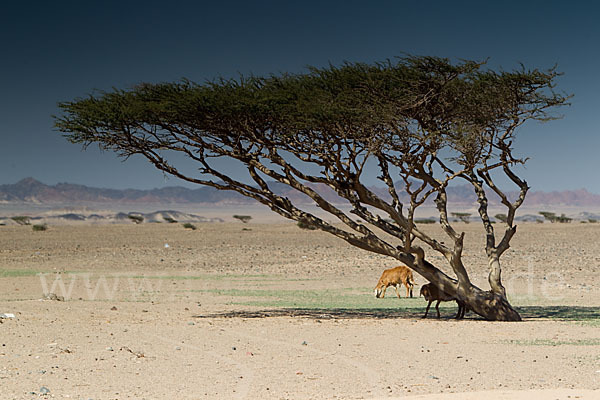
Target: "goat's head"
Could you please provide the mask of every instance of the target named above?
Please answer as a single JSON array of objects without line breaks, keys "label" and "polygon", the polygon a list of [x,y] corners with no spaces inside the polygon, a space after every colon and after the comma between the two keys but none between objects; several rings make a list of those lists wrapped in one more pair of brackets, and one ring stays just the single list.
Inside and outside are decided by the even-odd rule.
[{"label": "goat's head", "polygon": [[426,298],[426,300],[429,294],[429,284],[426,284],[421,287],[419,296],[422,296]]},{"label": "goat's head", "polygon": [[383,285],[378,285],[374,290],[375,297],[378,298],[381,296],[383,288]]}]

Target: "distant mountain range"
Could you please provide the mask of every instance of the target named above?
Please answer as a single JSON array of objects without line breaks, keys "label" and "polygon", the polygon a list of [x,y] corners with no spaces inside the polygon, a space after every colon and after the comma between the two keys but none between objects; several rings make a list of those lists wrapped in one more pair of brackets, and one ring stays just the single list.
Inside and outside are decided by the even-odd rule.
[{"label": "distant mountain range", "polygon": [[60,204],[75,204],[79,205],[104,203],[109,204],[113,203],[124,204],[154,204],[219,203],[236,203],[251,202],[242,196],[230,191],[222,191],[209,187],[200,187],[196,189],[190,189],[182,187],[170,187],[148,190],[125,189],[121,190],[89,187],[84,185],[61,183],[54,185],[47,185],[32,178],[26,178],[14,184],[0,185],[0,203]]},{"label": "distant mountain range", "polygon": [[[34,204],[38,205],[67,204],[75,205],[122,204],[126,205],[147,204],[211,204],[216,206],[230,204],[250,204],[255,201],[231,191],[224,191],[205,186],[192,189],[178,186],[147,190],[126,189],[122,190],[97,188],[74,184],[64,183],[53,185],[47,185],[32,178],[26,178],[14,184],[0,185],[0,204]],[[573,191],[557,191],[551,192],[529,191],[524,206],[583,207],[600,207],[600,195],[590,193],[585,188]],[[466,185],[458,185],[447,188],[449,202],[456,205],[475,206],[475,197],[472,188]],[[270,182],[272,189],[277,193],[301,204],[311,203],[309,198],[282,184]],[[324,197],[331,202],[336,203],[340,202],[336,194],[327,187],[315,185],[314,188]],[[369,188],[382,197],[388,197],[387,189],[380,187]],[[498,198],[492,195],[489,200],[491,205],[498,204]],[[514,197],[517,193],[509,193],[509,197]]]}]

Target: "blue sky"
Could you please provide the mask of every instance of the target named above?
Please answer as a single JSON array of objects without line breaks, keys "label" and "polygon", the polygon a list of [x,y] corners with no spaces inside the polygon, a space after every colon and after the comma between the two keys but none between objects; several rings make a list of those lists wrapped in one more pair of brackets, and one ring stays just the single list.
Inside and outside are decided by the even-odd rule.
[{"label": "blue sky", "polygon": [[517,154],[531,158],[522,173],[534,190],[556,190],[586,188],[591,192],[600,193],[599,169],[600,57],[600,6],[594,2],[532,1],[525,2],[441,1],[280,1],[165,2],[143,1],[102,1],[4,2],[0,5],[0,184],[11,183],[30,176],[49,184],[67,182],[114,188],[149,188],[183,184],[174,178],[167,179],[143,160],[134,158],[124,162],[113,155],[91,148],[84,152],[53,130],[51,115],[58,113],[57,102],[84,96],[96,89],[124,88],[141,82],[173,81],[184,77],[200,82],[214,77],[303,71],[307,65],[321,66],[346,60],[370,62],[383,60],[405,53],[477,60],[488,59],[492,68],[514,69],[521,62],[532,68],[548,68],[556,64],[565,75],[559,79],[559,89],[575,95],[570,107],[561,109],[564,119],[541,125],[525,125],[516,144]]}]

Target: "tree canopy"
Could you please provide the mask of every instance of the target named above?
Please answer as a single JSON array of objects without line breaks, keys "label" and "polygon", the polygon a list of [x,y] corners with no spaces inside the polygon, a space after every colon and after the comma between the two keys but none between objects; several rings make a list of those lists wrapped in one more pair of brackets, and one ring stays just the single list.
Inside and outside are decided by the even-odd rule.
[{"label": "tree canopy", "polygon": [[[375,64],[355,63],[309,69],[306,73],[221,79],[201,84],[185,80],[172,83],[142,84],[129,89],[117,89],[58,104],[63,113],[55,119],[55,125],[71,142],[86,145],[95,143],[122,156],[141,155],[159,169],[187,181],[241,193],[265,204],[280,215],[329,232],[360,248],[397,258],[487,319],[519,319],[508,303],[501,281],[499,260],[515,232],[514,217],[528,190],[527,183],[513,171],[513,167],[526,161],[513,155],[513,140],[519,127],[529,120],[546,121],[556,118],[552,110],[568,101],[568,95],[554,91],[557,69],[542,70],[521,68],[511,71],[485,69],[485,63],[470,61],[453,62],[442,58],[409,56]],[[490,263],[490,292],[472,286],[461,258],[464,235],[456,231],[448,219],[446,186],[457,178],[471,184],[477,197],[480,218],[486,230],[486,250]],[[434,239],[414,224],[414,212],[431,196],[436,202],[442,228],[452,241],[447,245]],[[311,198],[320,208],[340,220],[342,227],[301,209],[273,190],[273,182],[283,183]],[[487,209],[487,193],[495,192],[507,209],[506,230],[497,244]],[[389,197],[376,196],[363,177],[368,160],[374,160],[379,170],[378,180],[388,189]],[[237,161],[246,167],[253,184],[245,183],[220,169],[218,159]],[[444,255],[455,274],[452,278],[426,260],[423,245]],[[512,202],[491,177],[496,171],[505,175],[519,189],[519,197]],[[357,221],[320,193],[319,186],[331,188],[365,224]],[[198,174],[190,173],[177,166],[173,153],[183,154],[198,163]]]}]

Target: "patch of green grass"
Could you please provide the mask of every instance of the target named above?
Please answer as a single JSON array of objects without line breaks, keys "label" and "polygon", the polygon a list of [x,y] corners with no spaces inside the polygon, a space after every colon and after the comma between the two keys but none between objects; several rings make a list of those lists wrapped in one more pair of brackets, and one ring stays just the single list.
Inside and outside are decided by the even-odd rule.
[{"label": "patch of green grass", "polygon": [[[263,307],[277,307],[311,309],[398,309],[413,309],[422,312],[425,302],[417,297],[398,299],[395,295],[380,299],[374,297],[372,289],[368,288],[354,288],[307,290],[275,290],[271,289],[265,290],[238,288],[240,289],[211,289],[201,290],[201,292],[210,293],[222,296],[253,298],[257,300],[247,300],[231,303],[235,305],[245,305]],[[440,308],[455,309],[455,304],[451,303],[441,304]]]},{"label": "patch of green grass", "polygon": [[531,340],[508,340],[503,343],[527,346],[560,346],[564,345],[581,346],[600,346],[600,339],[584,339],[564,340],[542,339],[535,339]]},{"label": "patch of green grass", "polygon": [[587,326],[600,327],[600,319],[588,319],[590,320],[572,321],[575,323],[579,325]]},{"label": "patch of green grass", "polygon": [[27,270],[16,270],[4,269],[0,269],[0,278],[20,277],[29,276],[34,276],[40,273],[39,271]]}]

